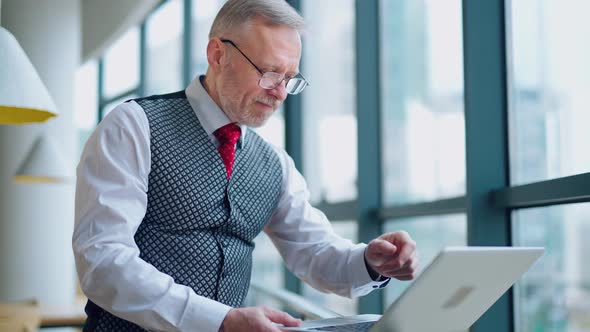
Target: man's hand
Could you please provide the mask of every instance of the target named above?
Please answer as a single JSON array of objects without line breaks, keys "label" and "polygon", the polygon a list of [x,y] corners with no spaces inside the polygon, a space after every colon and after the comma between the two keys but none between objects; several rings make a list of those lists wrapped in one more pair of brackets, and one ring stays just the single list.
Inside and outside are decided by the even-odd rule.
[{"label": "man's hand", "polygon": [[237,332],[244,331],[249,332],[253,331],[270,332],[280,332],[281,330],[273,323],[282,324],[288,327],[296,327],[301,324],[301,320],[295,318],[284,312],[263,306],[258,307],[234,308],[229,311],[221,325],[220,332]]},{"label": "man's hand", "polygon": [[384,234],[370,242],[365,251],[365,260],[373,270],[384,276],[395,278],[401,280],[411,280],[415,278],[419,267],[416,249],[416,243],[412,239],[407,232],[399,231]]}]

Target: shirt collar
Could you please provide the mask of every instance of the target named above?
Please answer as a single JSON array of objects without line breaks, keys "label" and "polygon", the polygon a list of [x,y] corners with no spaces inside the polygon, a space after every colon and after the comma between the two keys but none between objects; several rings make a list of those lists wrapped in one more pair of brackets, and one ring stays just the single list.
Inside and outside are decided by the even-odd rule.
[{"label": "shirt collar", "polygon": [[[206,77],[203,75],[195,78],[188,86],[185,91],[189,102],[201,124],[209,137],[214,137],[214,131],[226,125],[231,123],[231,121],[218,105],[213,100],[204,87],[202,83]],[[239,125],[241,129],[241,134],[237,144],[240,148],[244,145],[244,140],[247,130],[247,126],[243,125]]]}]

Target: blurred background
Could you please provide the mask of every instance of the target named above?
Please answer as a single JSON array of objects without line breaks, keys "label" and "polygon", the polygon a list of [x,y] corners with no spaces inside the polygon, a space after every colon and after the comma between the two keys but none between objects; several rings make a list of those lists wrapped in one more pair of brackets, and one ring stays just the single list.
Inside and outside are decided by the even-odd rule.
[{"label": "blurred background", "polygon": [[[279,112],[257,131],[270,142],[288,150],[308,182],[312,203],[326,213],[338,235],[364,243],[383,231],[406,230],[416,239],[423,268],[444,246],[485,245],[544,246],[546,255],[471,329],[475,331],[590,332],[590,244],[585,241],[590,235],[590,132],[590,63],[589,22],[590,2],[583,0],[298,0],[289,2],[306,18],[301,71],[312,84],[300,96],[290,96]],[[75,181],[73,174],[85,142],[97,125],[116,105],[131,98],[183,90],[194,77],[205,72],[208,31],[223,0],[1,0],[1,26],[15,35],[59,109],[59,116],[43,124],[0,126],[0,303],[34,299],[50,307],[80,302],[71,247]],[[285,268],[271,241],[262,233],[255,242],[253,280],[272,288],[289,290],[316,304],[341,314],[380,313],[412,282],[393,282],[383,291],[362,299],[347,299],[319,292],[295,279]],[[69,178],[58,183],[18,183],[12,178],[38,135],[53,135]],[[275,303],[252,295],[251,301]]]}]

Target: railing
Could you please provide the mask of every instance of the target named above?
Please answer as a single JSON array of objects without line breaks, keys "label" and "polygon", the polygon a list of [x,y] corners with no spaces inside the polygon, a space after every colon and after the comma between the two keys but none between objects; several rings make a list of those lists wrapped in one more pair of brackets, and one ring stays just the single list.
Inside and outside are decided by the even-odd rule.
[{"label": "railing", "polygon": [[[25,309],[35,311],[36,318],[32,324],[41,328],[72,327],[83,327],[86,317],[84,310],[84,305],[86,301],[81,299],[72,305],[55,307],[55,306],[39,306],[34,302],[26,302],[15,304],[0,304],[0,330],[5,331],[1,328],[22,323],[9,321],[9,318],[13,316],[17,318],[21,316],[13,314],[14,308],[19,308],[31,305],[33,309]],[[271,301],[286,309],[288,308],[305,320],[312,319],[321,319],[339,317],[343,316],[336,312],[311,302],[303,297],[287,290],[274,288],[259,282],[253,281],[250,286],[250,290],[247,301],[245,305],[249,306],[256,305]]]},{"label": "railing", "polygon": [[310,302],[303,297],[297,294],[284,289],[276,289],[252,280],[250,288],[250,296],[254,297],[252,304],[260,304],[260,301],[255,300],[261,295],[265,298],[269,298],[281,304],[285,307],[290,309],[302,316],[305,319],[319,319],[340,317],[343,316],[331,310]]}]

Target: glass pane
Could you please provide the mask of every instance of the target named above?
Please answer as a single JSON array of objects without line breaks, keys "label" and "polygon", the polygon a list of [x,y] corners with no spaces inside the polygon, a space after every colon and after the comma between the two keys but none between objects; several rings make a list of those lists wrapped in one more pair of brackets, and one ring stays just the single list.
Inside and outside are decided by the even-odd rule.
[{"label": "glass pane", "polygon": [[106,51],[104,57],[104,98],[110,98],[135,88],[139,85],[139,29],[135,27],[127,32]]},{"label": "glass pane", "polygon": [[[462,214],[455,215],[435,216],[401,219],[386,222],[384,226],[384,232],[390,232],[400,230],[407,231],[416,242],[421,272],[433,260],[440,250],[447,246],[465,246],[467,242],[466,223],[467,225],[466,215]],[[385,288],[385,299],[384,307],[387,307],[401,295],[405,289],[411,285],[414,281],[402,281],[392,280],[391,284]]]},{"label": "glass pane", "polygon": [[306,32],[303,37],[303,59],[302,72],[311,84],[302,94],[304,118],[304,172],[310,188],[312,202],[316,203],[320,201],[337,202],[355,199],[357,195],[357,137],[355,73],[354,22],[354,0],[303,0],[303,13],[307,22]]},{"label": "glass pane", "polygon": [[523,277],[515,288],[515,304],[517,328],[520,332],[555,331],[590,332],[590,266],[587,261],[590,256],[590,224],[587,219],[590,214],[590,203],[578,204],[521,210],[513,212],[513,240],[516,245],[525,246],[545,246],[545,253],[541,258]]},{"label": "glass pane", "polygon": [[84,64],[76,71],[75,78],[75,93],[74,100],[75,106],[74,113],[75,123],[78,133],[78,158],[81,154],[85,144],[95,127],[98,121],[98,68],[96,60],[90,60]]},{"label": "glass pane", "polygon": [[[342,315],[353,315],[357,314],[357,299],[351,299],[333,294],[327,294],[319,291],[304,283],[303,286],[303,296],[308,300],[315,304],[322,306]],[[347,239],[349,239],[355,243],[357,242],[357,231],[358,229],[356,221],[339,221],[331,223],[335,233]]]},{"label": "glass pane", "polygon": [[156,94],[163,94],[184,89],[182,78],[183,59],[182,55],[183,25],[183,1],[179,0],[169,0],[160,6],[146,21],[146,41],[147,45],[146,60],[146,78],[145,87],[147,95]]},{"label": "glass pane", "polygon": [[[254,239],[255,245],[255,249],[253,255],[252,284],[261,285],[276,290],[284,288],[283,273],[283,266],[282,259],[269,237],[265,233],[261,233]],[[257,292],[255,289],[251,289],[245,301],[246,306],[266,305],[274,308],[281,309],[281,303],[266,294]]]},{"label": "glass pane", "polygon": [[521,184],[590,171],[590,156],[587,152],[587,143],[590,139],[590,132],[587,128],[590,118],[588,93],[590,86],[590,43],[583,42],[590,33],[590,22],[587,18],[587,14],[590,10],[590,2],[581,0],[557,1],[537,0],[510,1],[511,17],[508,32],[512,42],[511,57],[513,61],[512,65],[510,115],[512,134],[511,150],[512,180],[514,184]]},{"label": "glass pane", "polygon": [[276,289],[283,288],[283,266],[282,259],[269,237],[263,232],[254,239],[254,241],[256,246],[253,255],[253,265],[252,280]]},{"label": "glass pane", "polygon": [[259,128],[255,128],[255,131],[266,140],[272,144],[280,148],[285,149],[285,132],[284,109],[284,103],[276,112],[273,116],[269,118],[269,119],[265,125]]},{"label": "glass pane", "polygon": [[225,0],[210,0],[204,1],[193,1],[192,20],[192,35],[193,55],[191,61],[191,71],[192,77],[205,74],[208,66],[206,54],[206,50],[209,39],[208,37],[212,23],[217,13],[221,8],[225,2]]},{"label": "glass pane", "polygon": [[384,187],[383,194],[385,204],[399,204],[433,200],[465,195],[465,151],[463,79],[462,16],[462,0],[441,1],[435,0],[381,0],[381,63],[382,146]]}]

